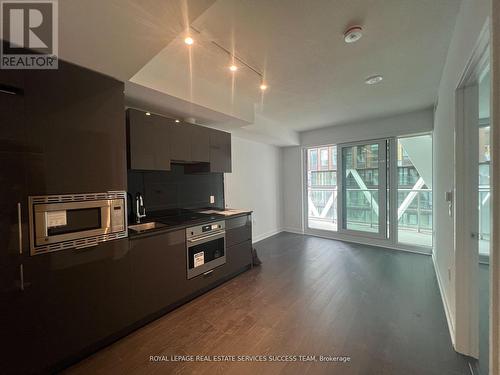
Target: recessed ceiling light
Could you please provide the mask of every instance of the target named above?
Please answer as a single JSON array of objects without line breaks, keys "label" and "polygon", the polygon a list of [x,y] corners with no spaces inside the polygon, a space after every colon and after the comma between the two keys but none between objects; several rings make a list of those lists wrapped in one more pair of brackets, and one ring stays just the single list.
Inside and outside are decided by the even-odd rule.
[{"label": "recessed ceiling light", "polygon": [[175,121],[176,123],[180,123],[180,120],[176,119]]},{"label": "recessed ceiling light", "polygon": [[380,83],[383,79],[384,78],[380,75],[369,76],[365,81],[365,83],[369,85],[372,85]]},{"label": "recessed ceiling light", "polygon": [[150,112],[146,112],[145,114],[146,116],[150,116],[152,114]]},{"label": "recessed ceiling light", "polygon": [[263,91],[267,90],[268,86],[264,83],[263,82],[260,86],[260,89]]},{"label": "recessed ceiling light", "polygon": [[229,68],[230,71],[234,72],[238,70],[238,67],[237,66],[233,64],[233,66],[232,64]]},{"label": "recessed ceiling light", "polygon": [[192,45],[194,43],[194,39],[193,38],[188,36],[188,38],[187,36],[184,40],[185,44],[190,45]]},{"label": "recessed ceiling light", "polygon": [[349,28],[344,32],[344,41],[349,44],[352,43],[357,42],[363,35],[361,26],[353,26]]}]

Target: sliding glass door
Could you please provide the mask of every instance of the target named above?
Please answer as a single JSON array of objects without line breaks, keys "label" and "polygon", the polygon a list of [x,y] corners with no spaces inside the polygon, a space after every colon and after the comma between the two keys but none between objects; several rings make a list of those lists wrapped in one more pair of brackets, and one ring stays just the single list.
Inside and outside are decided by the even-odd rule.
[{"label": "sliding glass door", "polygon": [[308,228],[319,230],[333,231],[337,232],[337,198],[338,194],[337,177],[337,148],[335,145],[323,147],[307,149],[307,174],[306,178],[307,182],[307,208],[308,206],[307,224]]},{"label": "sliding glass door", "polygon": [[342,177],[340,181],[340,199],[341,205],[340,209],[341,233],[360,235],[365,237],[386,238],[387,232],[387,222],[386,218],[387,208],[387,140],[346,144],[339,146],[342,169]]},{"label": "sliding glass door", "polygon": [[414,251],[430,252],[432,245],[433,224],[432,185],[432,134],[427,134],[416,135],[333,145],[318,146],[305,150],[306,211],[307,215],[305,223],[308,233],[354,241],[359,238],[362,243],[373,238],[373,243],[391,245]]},{"label": "sliding glass door", "polygon": [[433,242],[432,235],[433,228],[432,219],[432,135],[424,135],[398,138],[396,143],[397,151],[397,196],[396,200],[397,206],[397,229],[396,234],[398,243],[416,246],[432,247]]}]

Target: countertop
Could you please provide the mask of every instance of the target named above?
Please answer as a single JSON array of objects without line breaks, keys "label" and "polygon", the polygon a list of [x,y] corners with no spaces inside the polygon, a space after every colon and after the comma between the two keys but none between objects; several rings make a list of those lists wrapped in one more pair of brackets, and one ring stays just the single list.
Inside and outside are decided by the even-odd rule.
[{"label": "countertop", "polygon": [[[215,215],[207,219],[194,222],[188,222],[177,225],[166,225],[159,228],[156,228],[139,232],[131,230],[128,231],[128,236],[129,240],[133,240],[153,235],[175,231],[179,230],[183,230],[189,227],[197,225],[201,225],[223,220],[244,216],[252,214],[253,211],[249,210],[230,209],[222,210],[207,209],[205,210],[199,210],[199,212]],[[141,224],[158,221],[158,218],[147,218],[146,216],[145,220],[141,220]]]}]

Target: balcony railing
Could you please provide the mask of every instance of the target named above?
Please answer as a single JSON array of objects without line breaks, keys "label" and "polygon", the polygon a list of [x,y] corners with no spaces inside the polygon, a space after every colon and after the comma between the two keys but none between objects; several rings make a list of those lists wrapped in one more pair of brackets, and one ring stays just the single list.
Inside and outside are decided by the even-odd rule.
[{"label": "balcony railing", "polygon": [[[428,189],[411,189],[399,188],[398,193],[405,193],[402,197],[398,194],[398,207],[398,229],[420,233],[432,234],[432,190]],[[369,189],[347,188],[347,219],[349,223],[364,226],[374,227],[378,226],[378,198],[377,200],[378,189]],[[331,222],[336,224],[337,212],[337,200],[338,192],[337,187],[310,186],[308,189],[308,218],[315,221]],[[363,194],[354,201],[350,200],[349,193],[354,192],[362,193]],[[409,219],[408,214],[414,214],[416,222],[408,222]],[[353,217],[350,213],[358,212],[358,217]]]}]

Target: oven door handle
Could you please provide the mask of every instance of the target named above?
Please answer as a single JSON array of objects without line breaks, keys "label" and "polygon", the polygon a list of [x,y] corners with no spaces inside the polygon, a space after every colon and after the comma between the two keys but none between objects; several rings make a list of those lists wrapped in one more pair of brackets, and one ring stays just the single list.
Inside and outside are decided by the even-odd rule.
[{"label": "oven door handle", "polygon": [[188,239],[188,242],[193,244],[196,243],[201,243],[206,240],[211,239],[216,239],[216,237],[221,238],[225,237],[225,231],[223,232],[218,232],[218,233],[205,236],[192,239]]}]

